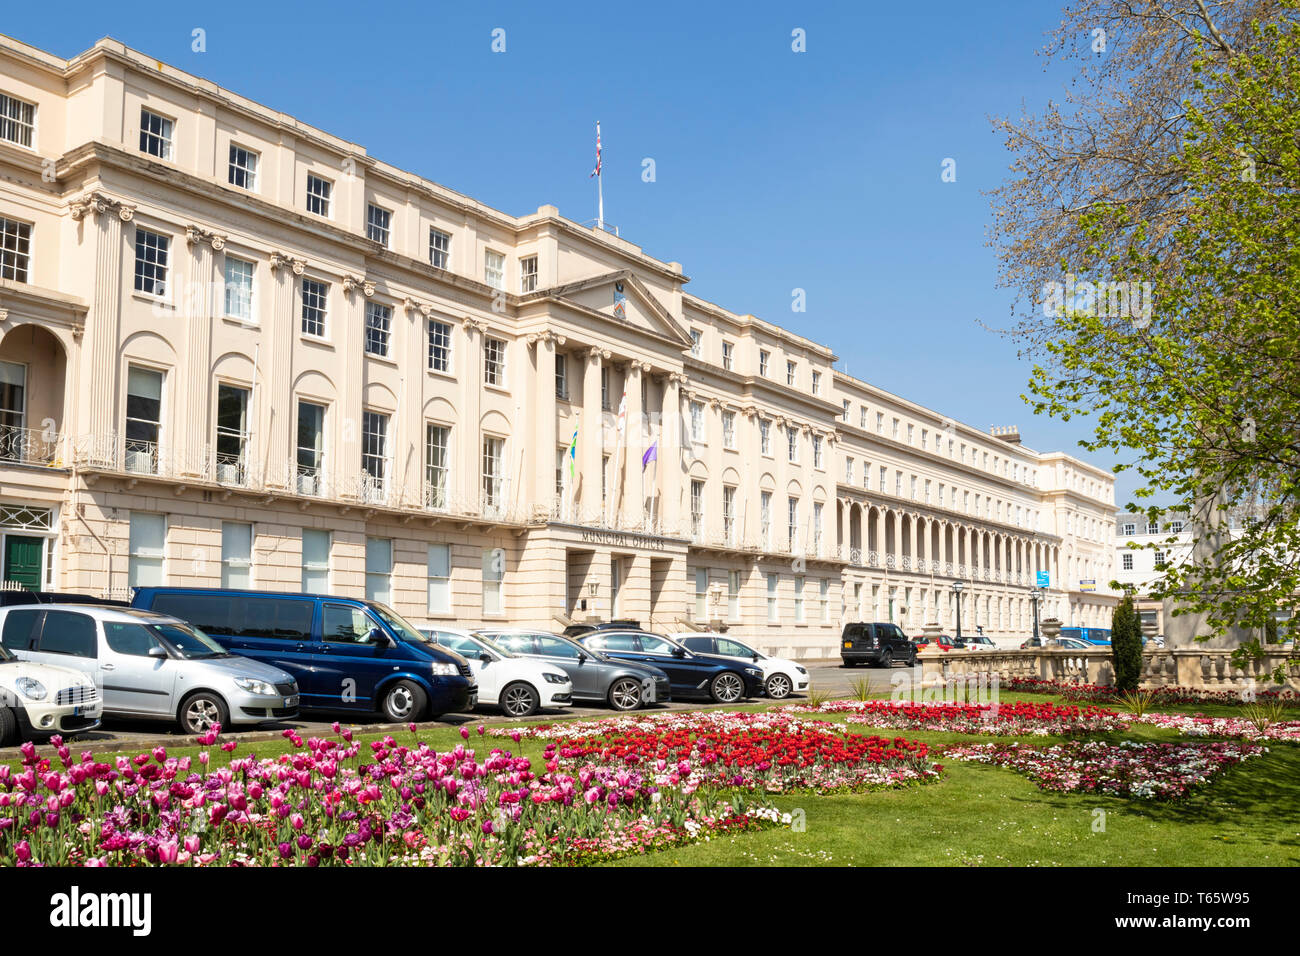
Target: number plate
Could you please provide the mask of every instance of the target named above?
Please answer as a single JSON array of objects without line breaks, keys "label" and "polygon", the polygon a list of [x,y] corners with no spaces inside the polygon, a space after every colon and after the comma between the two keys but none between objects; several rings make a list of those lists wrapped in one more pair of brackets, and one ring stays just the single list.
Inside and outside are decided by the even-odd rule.
[{"label": "number plate", "polygon": [[84,714],[85,710],[84,706],[75,706],[73,710],[73,716],[81,716]]},{"label": "number plate", "polygon": [[298,706],[299,702],[299,698],[295,696],[284,698],[284,708],[292,708]]},{"label": "number plate", "polygon": [[845,641],[843,645],[844,648],[851,648],[852,646],[852,642]]}]

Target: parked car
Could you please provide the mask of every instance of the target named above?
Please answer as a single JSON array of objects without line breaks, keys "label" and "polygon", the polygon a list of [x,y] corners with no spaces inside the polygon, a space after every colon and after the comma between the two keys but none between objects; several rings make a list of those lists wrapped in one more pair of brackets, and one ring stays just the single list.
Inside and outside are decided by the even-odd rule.
[{"label": "parked car", "polygon": [[479,632],[496,644],[516,654],[543,660],[564,670],[571,677],[574,701],[604,702],[616,710],[626,711],[656,703],[666,703],[673,698],[669,676],[659,668],[648,664],[608,657],[569,638],[547,632],[518,628],[500,629],[485,629]]},{"label": "parked car", "polygon": [[793,661],[766,656],[739,639],[716,633],[679,632],[668,635],[687,649],[699,653],[724,657],[740,661],[751,661],[762,669],[765,694],[772,699],[783,699],[795,692],[807,692],[810,680],[807,670]]},{"label": "parked car", "polygon": [[1100,645],[1109,645],[1111,641],[1111,629],[1105,628],[1068,626],[1060,628],[1060,636],[1082,641],[1089,644]]},{"label": "parked car", "polygon": [[0,609],[0,642],[19,659],[78,670],[100,689],[103,713],[117,716],[174,720],[185,733],[202,733],[217,723],[225,727],[297,717],[300,691],[294,678],[278,667],[231,654],[206,635],[174,617],[135,609],[98,605],[24,605]]},{"label": "parked car", "polygon": [[590,632],[578,639],[580,644],[612,658],[651,664],[668,674],[673,695],[682,697],[707,696],[720,703],[734,703],[746,697],[760,696],[763,692],[763,670],[752,663],[743,663],[732,659],[699,654],[688,650],[666,636],[639,630],[600,630]]},{"label": "parked car", "polygon": [[641,623],[633,619],[617,619],[612,621],[593,623],[576,623],[568,625],[563,632],[564,637],[576,638],[596,630],[642,630]]},{"label": "parked car", "polygon": [[286,670],[299,684],[302,709],[378,712],[390,722],[414,721],[473,708],[478,688],[469,663],[450,649],[439,647],[384,604],[356,599],[307,594],[193,588],[143,587],[136,589],[132,605],[173,615],[204,631],[226,650]]},{"label": "parked car", "polygon": [[996,643],[986,636],[982,635],[964,636],[956,646],[968,650],[997,650],[998,647]]},{"label": "parked car", "polygon": [[1099,646],[1073,637],[1060,636],[1051,642],[1046,646],[1050,649],[1089,649]]},{"label": "parked car", "polygon": [[494,643],[484,635],[466,630],[438,627],[421,631],[442,647],[450,648],[469,662],[478,683],[478,703],[498,706],[506,716],[517,717],[532,716],[541,708],[566,707],[572,703],[573,684],[567,673],[556,666],[537,660],[518,656]]},{"label": "parked car", "polygon": [[917,648],[896,624],[885,622],[866,623],[856,622],[845,625],[842,632],[841,655],[843,665],[850,668],[864,662],[873,666],[890,667],[896,661],[902,661],[913,667],[916,663]]},{"label": "parked car", "polygon": [[76,669],[22,660],[0,642],[0,746],[8,746],[19,741],[30,740],[34,734],[58,734],[69,735],[99,727],[102,710],[102,698],[93,680]]},{"label": "parked car", "polygon": [[[942,650],[946,652],[964,646],[965,638],[960,639],[960,641],[945,634],[941,634],[936,636],[933,643]],[[931,642],[927,636],[920,635],[914,638],[912,642],[918,651],[928,646]]]}]

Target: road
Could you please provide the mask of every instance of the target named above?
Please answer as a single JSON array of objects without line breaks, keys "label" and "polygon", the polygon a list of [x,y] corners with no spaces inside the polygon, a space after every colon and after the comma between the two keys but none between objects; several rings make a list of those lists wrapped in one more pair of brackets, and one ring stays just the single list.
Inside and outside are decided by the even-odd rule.
[{"label": "road", "polygon": [[[107,717],[96,730],[78,735],[67,742],[75,755],[88,750],[98,753],[162,746],[172,747],[192,744],[193,737],[180,731],[174,724]],[[919,680],[920,668],[897,666],[888,671],[874,668],[844,668],[838,661],[806,663],[814,689],[836,698],[855,694],[855,684],[865,679],[874,693],[888,692],[896,681]],[[380,723],[371,716],[345,712],[330,714],[314,712],[300,719],[271,723],[235,730],[228,735],[242,740],[257,741],[278,738],[284,729],[292,728],[304,737],[330,735],[335,720],[362,733],[404,729],[405,725]],[[485,705],[470,714],[445,714],[437,721],[421,724],[430,727],[481,723],[496,724],[517,722],[504,716],[494,707]],[[601,717],[616,713],[606,706],[575,706],[542,712],[541,717]],[[683,711],[709,706],[708,701],[675,701],[650,708],[656,711]],[[0,764],[18,761],[22,757],[16,747],[0,748]]]}]

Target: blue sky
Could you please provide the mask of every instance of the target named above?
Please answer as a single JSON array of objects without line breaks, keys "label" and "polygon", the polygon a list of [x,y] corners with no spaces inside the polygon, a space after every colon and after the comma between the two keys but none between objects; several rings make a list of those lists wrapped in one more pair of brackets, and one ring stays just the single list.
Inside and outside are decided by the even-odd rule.
[{"label": "blue sky", "polygon": [[[996,285],[996,258],[985,242],[990,189],[1005,176],[1009,158],[987,119],[1059,98],[1069,77],[1036,57],[1060,11],[1048,0],[914,4],[664,3],[652,4],[341,4],[320,0],[306,13],[284,5],[262,4],[246,18],[220,6],[193,12],[149,5],[64,3],[55,17],[40,4],[10,4],[0,30],[54,53],[70,57],[105,35],[366,147],[369,153],[517,215],[549,203],[579,222],[595,218],[594,122],[603,123],[606,219],[653,256],[683,262],[691,292],[735,311],[752,313],[834,347],[849,373],[979,427],[1017,423],[1031,448],[1075,452],[1085,424],[1034,418],[1021,398],[1030,369],[1009,341],[981,327],[1006,325],[1011,296]],[[806,53],[791,52],[793,29],[806,30]],[[806,289],[807,311],[791,312],[794,288]],[[491,52],[492,30],[505,29],[505,53]],[[193,29],[206,30],[206,52],[191,51]],[[943,159],[956,160],[956,182],[941,181]],[[642,160],[655,160],[656,182],[642,182]],[[1121,474],[1117,498],[1123,504],[1134,482]]]}]

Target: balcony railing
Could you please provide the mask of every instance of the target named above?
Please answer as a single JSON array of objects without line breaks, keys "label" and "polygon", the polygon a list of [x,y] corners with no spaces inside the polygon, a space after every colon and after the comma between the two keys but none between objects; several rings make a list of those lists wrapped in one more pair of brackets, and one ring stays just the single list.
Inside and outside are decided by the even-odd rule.
[{"label": "balcony railing", "polygon": [[61,466],[66,453],[62,434],[48,429],[35,429],[6,425],[0,427],[0,462],[5,462],[52,466]]}]

